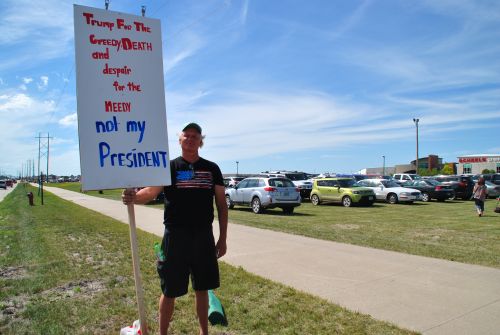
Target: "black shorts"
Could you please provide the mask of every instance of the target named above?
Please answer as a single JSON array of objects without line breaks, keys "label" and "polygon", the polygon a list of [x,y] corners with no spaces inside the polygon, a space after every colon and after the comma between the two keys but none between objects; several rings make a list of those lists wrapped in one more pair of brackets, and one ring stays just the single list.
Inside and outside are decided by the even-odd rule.
[{"label": "black shorts", "polygon": [[187,293],[190,275],[193,289],[197,291],[203,291],[218,288],[220,284],[219,273],[214,239],[211,227],[203,230],[194,230],[175,227],[166,227],[162,242],[162,246],[165,257],[165,262],[158,262],[157,267],[160,278],[162,291],[165,296],[173,298],[181,296]]}]

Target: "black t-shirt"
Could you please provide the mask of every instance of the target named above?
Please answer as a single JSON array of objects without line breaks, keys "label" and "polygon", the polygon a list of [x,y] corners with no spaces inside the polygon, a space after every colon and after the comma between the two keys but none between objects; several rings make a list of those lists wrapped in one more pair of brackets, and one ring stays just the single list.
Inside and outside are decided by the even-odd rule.
[{"label": "black t-shirt", "polygon": [[172,185],[164,187],[165,199],[164,224],[168,226],[203,227],[211,227],[214,217],[214,210],[213,205],[215,190],[215,185],[219,185],[223,186],[223,178],[219,167],[214,163],[200,157],[195,163],[189,163],[180,156],[170,161],[170,165],[172,181]]}]

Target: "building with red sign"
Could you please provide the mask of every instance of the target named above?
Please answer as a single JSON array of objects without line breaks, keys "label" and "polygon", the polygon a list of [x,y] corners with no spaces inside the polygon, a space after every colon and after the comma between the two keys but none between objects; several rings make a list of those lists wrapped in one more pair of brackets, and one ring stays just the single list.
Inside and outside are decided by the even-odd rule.
[{"label": "building with red sign", "polygon": [[458,161],[457,172],[463,174],[481,174],[483,170],[487,169],[495,171],[496,173],[500,173],[500,154],[478,154],[476,155],[466,155],[458,157]]}]

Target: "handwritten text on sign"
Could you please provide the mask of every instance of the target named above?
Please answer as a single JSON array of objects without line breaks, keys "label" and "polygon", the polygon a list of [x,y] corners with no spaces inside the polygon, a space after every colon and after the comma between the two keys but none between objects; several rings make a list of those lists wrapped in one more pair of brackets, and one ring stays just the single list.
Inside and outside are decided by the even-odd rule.
[{"label": "handwritten text on sign", "polygon": [[77,69],[78,116],[83,190],[170,184],[170,176],[164,94],[162,59],[161,28],[158,20],[75,5],[75,42]]}]

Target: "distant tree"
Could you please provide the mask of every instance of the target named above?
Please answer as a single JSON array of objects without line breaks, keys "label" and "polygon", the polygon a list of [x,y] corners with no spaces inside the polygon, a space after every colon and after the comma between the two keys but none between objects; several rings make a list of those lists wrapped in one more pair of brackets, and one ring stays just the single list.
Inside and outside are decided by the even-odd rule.
[{"label": "distant tree", "polygon": [[452,175],[454,173],[453,168],[451,165],[447,164],[445,164],[442,169],[441,172],[441,174],[446,175]]},{"label": "distant tree", "polygon": [[429,176],[429,170],[424,168],[420,168],[419,167],[418,172],[417,174],[421,176]]},{"label": "distant tree", "polygon": [[494,174],[495,172],[494,170],[490,169],[483,169],[481,173],[484,174]]},{"label": "distant tree", "polygon": [[431,170],[423,168],[419,168],[418,173],[421,176],[431,176],[439,174],[439,170],[435,168]]}]

